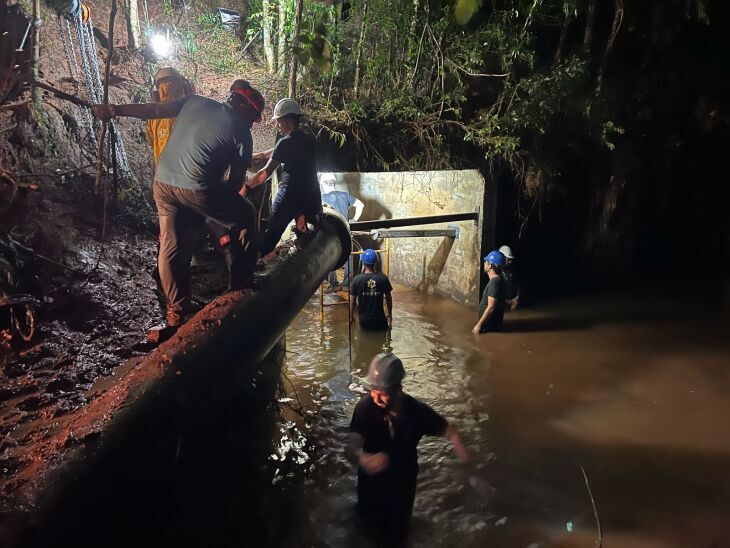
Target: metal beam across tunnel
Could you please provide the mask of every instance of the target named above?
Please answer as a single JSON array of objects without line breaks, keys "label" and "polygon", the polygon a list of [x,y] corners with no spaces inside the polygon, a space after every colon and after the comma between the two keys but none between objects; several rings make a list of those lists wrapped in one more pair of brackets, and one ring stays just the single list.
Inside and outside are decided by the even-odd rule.
[{"label": "metal beam across tunnel", "polygon": [[385,219],[351,222],[349,227],[353,231],[369,231],[375,229],[414,226],[460,221],[468,221],[479,222],[479,211],[467,212],[441,215],[413,217]]}]

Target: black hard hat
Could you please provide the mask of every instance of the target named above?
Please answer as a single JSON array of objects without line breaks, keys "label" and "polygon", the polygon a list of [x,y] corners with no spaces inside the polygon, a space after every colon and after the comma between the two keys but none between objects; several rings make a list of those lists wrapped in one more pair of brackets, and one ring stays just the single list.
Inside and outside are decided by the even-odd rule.
[{"label": "black hard hat", "polygon": [[371,362],[367,378],[370,383],[372,388],[379,389],[388,389],[400,384],[405,375],[405,371],[401,360],[395,355],[390,353],[376,355]]}]

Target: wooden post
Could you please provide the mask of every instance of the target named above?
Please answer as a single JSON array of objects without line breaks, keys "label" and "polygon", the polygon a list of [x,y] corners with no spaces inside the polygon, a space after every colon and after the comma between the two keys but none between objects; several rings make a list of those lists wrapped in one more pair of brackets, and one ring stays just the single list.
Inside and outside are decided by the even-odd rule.
[{"label": "wooden post", "polygon": [[141,47],[141,35],[139,19],[138,5],[137,0],[127,0],[127,8],[126,12],[128,40],[128,46],[130,50],[135,51],[139,50]]},{"label": "wooden post", "polygon": [[357,99],[359,92],[360,75],[361,69],[360,69],[367,22],[368,6],[367,0],[364,0],[361,26],[359,36],[355,62],[355,69],[353,89],[353,95],[355,99]]},{"label": "wooden post", "polygon": [[286,0],[279,0],[278,13],[278,26],[277,49],[277,62],[279,75],[283,78],[286,74],[286,63],[285,59],[286,49]]},{"label": "wooden post", "polygon": [[[109,102],[108,95],[109,80],[111,61],[114,50],[114,26],[117,9],[117,4],[116,0],[112,0],[109,21],[109,27],[108,34],[109,42],[108,55],[105,66],[105,76],[103,88],[103,104],[108,106]],[[96,186],[97,192],[101,187],[101,180],[103,169],[104,148],[106,140],[106,136],[109,123],[107,120],[102,122],[98,144],[96,170]],[[104,237],[105,222],[102,228],[102,241]],[[104,200],[106,200],[106,187],[104,187]]]},{"label": "wooden post", "polygon": [[264,56],[268,72],[272,74],[276,71],[276,60],[274,50],[272,32],[272,13],[271,0],[263,0],[262,5],[262,19],[263,41]]},{"label": "wooden post", "polygon": [[40,62],[40,28],[41,24],[40,5],[40,0],[33,0],[32,13],[32,22],[33,28],[32,37],[31,60],[32,91],[33,107],[36,112],[40,112],[42,96],[41,91],[34,83],[40,79],[40,72],[39,68]]}]

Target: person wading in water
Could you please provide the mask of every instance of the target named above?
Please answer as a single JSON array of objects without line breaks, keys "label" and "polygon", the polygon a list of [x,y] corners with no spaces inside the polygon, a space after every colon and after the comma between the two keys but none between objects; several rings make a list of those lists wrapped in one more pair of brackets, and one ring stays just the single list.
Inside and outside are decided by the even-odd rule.
[{"label": "person wading in water", "polygon": [[426,435],[446,437],[451,443],[458,458],[463,462],[468,461],[468,455],[455,428],[444,418],[430,407],[404,392],[401,384],[405,371],[401,360],[394,353],[375,355],[370,365],[367,377],[371,390],[356,404],[349,429],[360,437],[358,465],[358,494],[357,511],[388,540],[394,544],[401,544],[405,539],[413,507],[419,468],[417,447],[422,437]]},{"label": "person wading in water", "polygon": [[475,334],[484,333],[488,331],[498,331],[502,329],[505,304],[505,291],[504,282],[500,275],[501,271],[505,264],[505,256],[499,251],[496,250],[489,253],[484,259],[484,270],[489,277],[489,281],[483,293],[479,306],[479,320],[471,331]]},{"label": "person wading in water", "polygon": [[[350,322],[354,324],[356,304],[358,311],[358,318],[362,330],[383,331],[389,329],[392,325],[393,306],[391,293],[393,288],[388,278],[384,273],[374,271],[377,263],[377,253],[372,249],[366,249],[361,256],[361,261],[364,266],[365,272],[354,277],[350,286]],[[388,310],[387,317],[384,312],[383,303],[384,299]]]}]

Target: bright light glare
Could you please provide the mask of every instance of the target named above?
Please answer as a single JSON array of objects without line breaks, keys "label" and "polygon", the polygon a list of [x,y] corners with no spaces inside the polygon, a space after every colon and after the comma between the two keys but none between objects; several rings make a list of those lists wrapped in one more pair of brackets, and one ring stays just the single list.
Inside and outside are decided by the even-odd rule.
[{"label": "bright light glare", "polygon": [[158,33],[153,35],[150,39],[150,43],[153,50],[156,55],[160,57],[166,57],[170,54],[171,48],[170,42],[167,36],[161,33]]}]

